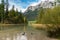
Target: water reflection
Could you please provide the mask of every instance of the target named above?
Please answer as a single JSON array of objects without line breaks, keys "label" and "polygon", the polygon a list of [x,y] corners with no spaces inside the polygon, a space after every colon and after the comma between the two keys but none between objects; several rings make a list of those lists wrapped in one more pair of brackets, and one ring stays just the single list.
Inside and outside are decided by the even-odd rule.
[{"label": "water reflection", "polygon": [[1,33],[0,40],[19,40],[20,38],[20,34],[19,33],[15,33],[14,35],[14,33],[10,34],[11,33],[7,34],[9,33],[4,34],[6,33],[2,34]]},{"label": "water reflection", "polygon": [[1,25],[0,28],[0,40],[18,40],[20,37],[20,33],[23,29],[23,26],[17,25],[6,25],[8,26],[3,25],[5,26]]},{"label": "water reflection", "polygon": [[[40,40],[41,38],[44,38],[43,34],[42,34],[43,32],[42,32],[41,31],[39,32],[38,30],[35,29],[30,27],[30,26],[20,26],[20,25],[13,25],[12,27],[10,24],[9,26],[4,26],[4,27],[2,27],[2,29],[0,30],[0,40],[22,40],[21,38],[24,37],[24,39],[26,39],[26,40]],[[24,36],[22,36],[22,34],[24,31],[25,30],[25,35]],[[25,27],[26,29],[23,28]],[[42,35],[42,36],[41,35]],[[25,36],[25,37],[24,36]]]},{"label": "water reflection", "polygon": [[22,36],[22,32],[24,32],[24,27],[28,27],[27,26],[21,25],[6,25],[8,26],[3,25],[5,26],[1,25],[0,28],[0,40],[20,40],[21,36]]}]

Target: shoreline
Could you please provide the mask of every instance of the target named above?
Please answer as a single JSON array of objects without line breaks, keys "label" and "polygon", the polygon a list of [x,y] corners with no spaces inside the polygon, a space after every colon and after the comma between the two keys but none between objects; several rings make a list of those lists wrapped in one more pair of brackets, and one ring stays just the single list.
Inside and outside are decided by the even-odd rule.
[{"label": "shoreline", "polygon": [[53,24],[31,24],[29,25],[35,28],[41,28],[39,29],[43,28],[41,29],[47,29],[48,27],[52,27]]},{"label": "shoreline", "polygon": [[17,26],[28,25],[26,24],[0,24],[0,28],[2,26],[12,26],[17,25]]}]

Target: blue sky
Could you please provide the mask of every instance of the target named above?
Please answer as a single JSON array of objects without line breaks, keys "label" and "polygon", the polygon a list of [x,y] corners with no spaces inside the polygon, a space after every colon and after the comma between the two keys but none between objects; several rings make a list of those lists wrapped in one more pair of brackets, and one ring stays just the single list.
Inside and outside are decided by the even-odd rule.
[{"label": "blue sky", "polygon": [[[17,7],[18,11],[22,10],[23,13],[28,7],[28,6],[33,5],[37,5],[37,2],[38,4],[40,0],[8,0],[9,2],[9,11],[12,7],[13,4],[15,7],[15,11]],[[1,0],[0,0],[0,4],[1,2]]]},{"label": "blue sky", "polygon": [[13,2],[19,5],[24,8],[25,8],[29,5],[34,2],[38,2],[38,0],[16,0],[18,1],[14,0]]},{"label": "blue sky", "polygon": [[[8,0],[9,2],[9,11],[12,7],[13,4],[15,7],[15,11],[17,7],[18,11],[22,10],[23,13],[28,7],[29,6],[34,6],[41,2],[42,1],[46,1],[44,0]],[[1,2],[1,0],[0,0],[0,4]]]},{"label": "blue sky", "polygon": [[15,9],[16,8],[20,11],[21,9],[23,13],[27,8],[27,7],[31,5],[35,5],[41,0],[9,0],[9,6],[10,4],[9,9],[11,9],[12,5],[15,5]]}]

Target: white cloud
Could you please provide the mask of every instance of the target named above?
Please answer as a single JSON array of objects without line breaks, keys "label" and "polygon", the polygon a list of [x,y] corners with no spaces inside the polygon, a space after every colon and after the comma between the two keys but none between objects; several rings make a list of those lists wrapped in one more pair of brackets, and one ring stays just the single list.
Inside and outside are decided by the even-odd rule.
[{"label": "white cloud", "polygon": [[[21,7],[24,6],[23,4],[25,4],[26,5],[26,3],[21,3],[21,5],[20,4],[17,4],[13,2],[10,0],[9,3],[10,6],[9,6],[9,10],[11,10],[12,7],[12,5],[15,5],[15,10],[16,10],[16,7],[18,9],[19,12],[21,10],[22,12],[25,12],[26,9],[28,8],[28,6],[34,6],[40,3],[40,0],[38,2],[30,2],[28,1],[28,3],[30,3],[30,5],[26,6],[26,8]],[[13,1],[14,1],[14,0]],[[37,0],[36,0],[37,1]],[[22,6],[21,5],[22,5]]]},{"label": "white cloud", "polygon": [[52,1],[56,1],[54,0],[49,0]]},{"label": "white cloud", "polygon": [[27,10],[27,8],[25,9],[21,8],[23,13]]},{"label": "white cloud", "polygon": [[0,0],[0,4],[1,2],[1,0]]},{"label": "white cloud", "polygon": [[19,12],[20,8],[21,7],[16,4],[17,3],[12,2],[9,2],[9,9],[10,11],[13,5],[14,5],[16,11],[16,7],[17,8]]},{"label": "white cloud", "polygon": [[[38,2],[30,2],[28,1],[28,3],[30,3],[30,5],[27,6],[25,9],[24,8],[22,8],[22,12],[25,12],[29,6],[35,6],[38,5],[41,2],[41,0],[38,0]],[[37,0],[36,0],[37,1]]]},{"label": "white cloud", "polygon": [[[17,4],[13,2],[14,0],[9,0],[9,10],[11,10],[13,5],[15,6],[15,10],[16,10],[16,7],[18,9],[19,12],[21,10],[22,12],[25,12],[25,10],[28,8],[28,6],[34,6],[37,5],[40,2],[40,0],[38,2],[30,2],[28,1],[28,3],[30,3],[30,5],[26,6],[26,8],[23,8],[22,6],[26,5],[26,3],[21,3],[21,5],[20,4]],[[0,3],[1,3],[1,0],[0,0]],[[21,5],[23,5],[21,6]],[[37,0],[36,0],[37,1]]]},{"label": "white cloud", "polygon": [[29,5],[31,6],[35,6],[41,2],[34,2]]},{"label": "white cloud", "polygon": [[19,12],[20,11],[25,12],[26,8],[25,9],[21,7],[21,6],[16,4],[16,3],[11,2],[9,3],[10,7],[9,5],[9,10],[11,10],[13,5],[16,7],[14,9],[16,10],[17,8]]},{"label": "white cloud", "polygon": [[[23,8],[22,6],[26,5],[26,3],[21,3],[21,5],[20,4],[17,4],[13,2],[14,0],[9,0],[9,10],[11,10],[12,6],[15,5],[15,11],[17,7],[18,11],[22,10],[22,12],[25,12],[25,11],[29,6],[35,6],[40,3],[41,1],[46,1],[46,0],[38,0],[38,2],[30,2],[28,1],[28,3],[30,3],[30,5],[26,6],[26,8]],[[49,1],[54,1],[54,0],[49,0]],[[1,0],[0,0],[0,3],[1,3]],[[37,1],[37,0],[36,0]],[[24,5],[23,4],[24,4]]]},{"label": "white cloud", "polygon": [[55,1],[53,0],[40,0],[43,1]]}]

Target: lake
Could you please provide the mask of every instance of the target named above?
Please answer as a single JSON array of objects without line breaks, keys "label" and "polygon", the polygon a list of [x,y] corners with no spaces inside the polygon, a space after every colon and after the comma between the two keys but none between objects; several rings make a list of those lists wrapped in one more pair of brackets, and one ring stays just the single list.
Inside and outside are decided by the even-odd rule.
[{"label": "lake", "polygon": [[46,36],[48,34],[46,32],[42,30],[38,30],[32,27],[33,26],[25,25],[26,26],[22,25],[9,25],[7,26],[0,26],[0,40],[20,40],[20,38],[23,32],[24,33],[25,31],[25,34],[28,40],[58,40],[56,39],[50,38]]}]

